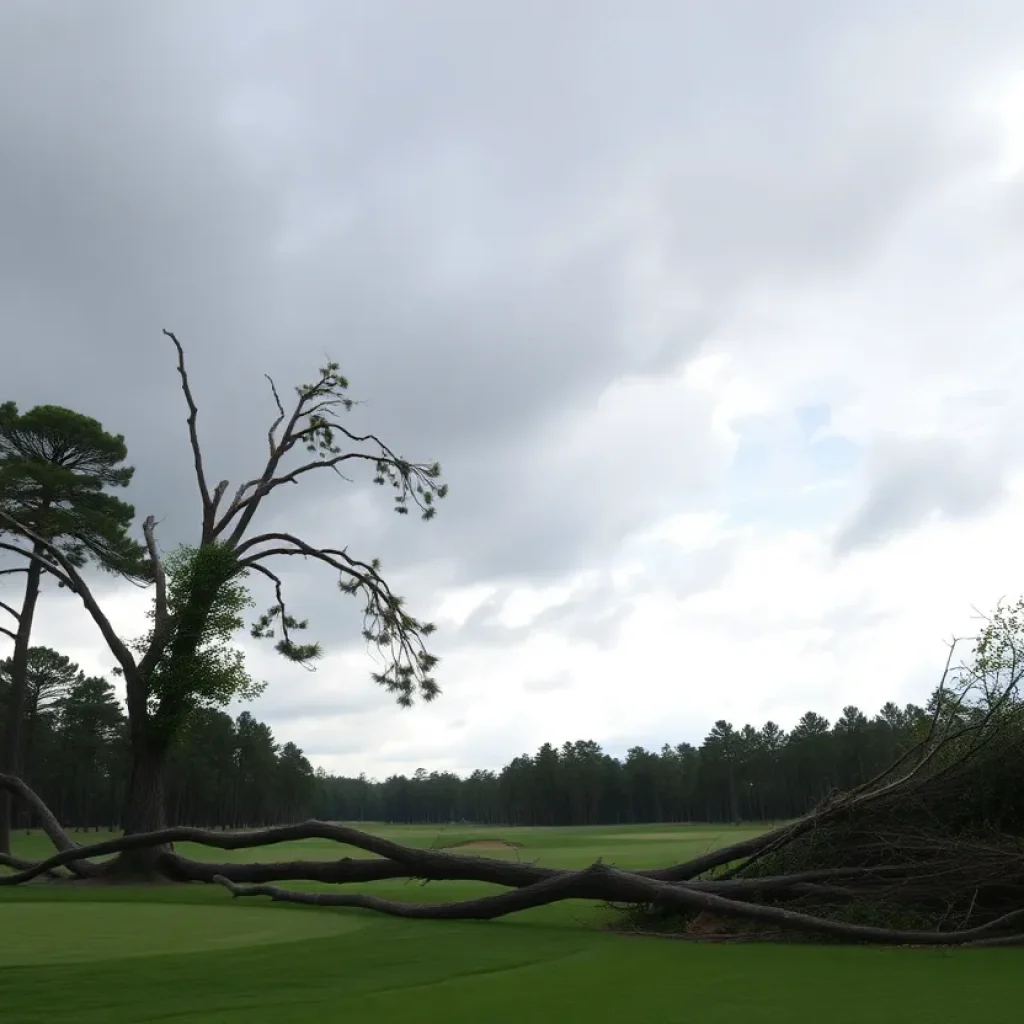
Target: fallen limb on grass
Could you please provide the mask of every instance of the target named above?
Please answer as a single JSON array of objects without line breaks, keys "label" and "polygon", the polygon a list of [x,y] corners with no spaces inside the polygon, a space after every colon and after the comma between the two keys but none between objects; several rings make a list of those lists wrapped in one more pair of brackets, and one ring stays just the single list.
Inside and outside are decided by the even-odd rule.
[{"label": "fallen limb on grass", "polygon": [[[0,885],[16,885],[65,867],[86,875],[99,869],[88,861],[100,856],[152,849],[160,876],[171,880],[217,883],[239,898],[255,897],[318,906],[358,908],[406,918],[488,920],[568,899],[598,900],[627,914],[632,929],[650,931],[652,923],[674,922],[675,930],[713,921],[717,938],[740,922],[745,936],[803,935],[851,942],[932,946],[1024,945],[1024,713],[1013,712],[986,732],[973,723],[955,741],[926,739],[915,757],[902,759],[898,777],[889,772],[847,794],[837,794],[799,821],[682,863],[656,869],[625,871],[600,862],[579,872],[436,849],[417,849],[344,825],[315,821],[237,834],[183,827],[120,837],[83,847],[70,842],[44,804],[22,781],[0,776],[0,783],[32,805],[59,850],[52,856],[0,877]],[[397,878],[473,881],[502,886],[508,891],[471,900],[432,903],[398,902],[368,893],[296,892],[272,884],[289,880],[341,885]],[[308,839],[329,840],[370,855],[331,860],[244,864],[204,862],[173,852],[168,844],[186,842],[223,850],[252,849]]]},{"label": "fallen limb on grass", "polygon": [[275,901],[317,906],[359,908],[404,918],[427,919],[489,920],[568,899],[585,899],[624,903],[652,903],[756,921],[779,928],[867,943],[949,946],[953,938],[957,944],[1024,944],[1024,934],[999,935],[1000,931],[1024,922],[1024,907],[984,925],[955,934],[927,931],[906,931],[844,923],[777,907],[737,901],[695,888],[691,884],[662,882],[598,863],[582,870],[562,872],[557,876],[514,891],[464,901],[434,904],[392,901],[370,894],[305,893],[284,890],[271,885],[240,886],[222,875],[214,879],[236,897],[266,896]]},{"label": "fallen limb on grass", "polygon": [[[38,819],[44,832],[58,851],[71,851],[79,849],[78,845],[69,837],[45,802],[22,780],[16,776],[0,773],[0,787],[27,804]],[[74,875],[81,878],[90,877],[96,872],[96,866],[84,860],[72,859],[67,866],[69,871]],[[33,868],[32,862],[8,855],[0,855],[4,858],[0,863],[8,867],[15,868],[19,873]],[[59,873],[46,868],[46,873],[59,877]]]}]

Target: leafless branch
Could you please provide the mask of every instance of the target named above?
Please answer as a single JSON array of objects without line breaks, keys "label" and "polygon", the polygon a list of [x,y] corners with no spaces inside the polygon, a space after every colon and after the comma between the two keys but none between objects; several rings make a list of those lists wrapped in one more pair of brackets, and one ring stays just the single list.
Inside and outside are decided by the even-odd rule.
[{"label": "leafless branch", "polygon": [[[42,828],[60,854],[73,854],[81,848],[69,838],[48,806],[23,780],[12,775],[0,774],[0,787],[17,797],[29,806],[39,820]],[[94,866],[80,862],[73,857],[67,863],[70,870],[81,877],[85,877],[94,873]],[[39,864],[31,864],[19,869],[48,874],[56,865],[39,870]]]},{"label": "leafless branch", "polygon": [[207,533],[207,527],[212,528],[215,508],[206,479],[201,448],[197,428],[198,409],[193,396],[185,365],[183,347],[173,332],[164,329],[162,333],[171,340],[177,350],[178,362],[177,366],[181,381],[181,386],[189,411],[187,420],[197,482],[201,498],[203,511],[204,537]]},{"label": "leafless branch", "polygon": [[[211,536],[220,538],[230,530],[229,545],[237,544],[241,540],[259,505],[268,494],[283,484],[296,483],[301,476],[315,470],[330,469],[348,481],[339,468],[343,463],[360,461],[392,467],[402,482],[402,497],[410,496],[425,513],[430,515],[430,503],[421,497],[419,488],[433,479],[428,467],[409,463],[399,457],[374,434],[358,435],[347,429],[333,412],[340,407],[351,408],[352,402],[335,390],[338,380],[330,368],[323,371],[319,380],[311,386],[299,389],[299,395],[290,415],[286,412],[273,378],[267,377],[278,414],[268,431],[268,458],[261,475],[241,484],[227,509],[213,528]],[[315,443],[318,434],[325,430],[356,445],[372,444],[374,451],[352,451],[316,458],[290,471],[279,473],[282,461],[298,444]]]},{"label": "leafless branch", "polygon": [[285,418],[286,414],[274,381],[270,376],[265,374],[265,378],[269,382],[273,397],[279,414],[272,424],[268,431],[269,458],[273,458],[277,446],[276,439],[276,431]]},{"label": "leafless branch", "polygon": [[[284,409],[273,381],[268,377],[280,415],[274,422],[268,432],[269,453],[267,462],[260,477],[242,484],[236,492],[234,499],[221,518],[212,529],[211,536],[220,537],[228,528],[236,516],[240,516],[228,541],[232,546],[240,540],[265,494],[264,485],[273,479],[281,460],[288,450],[287,439],[302,416],[308,397],[300,394],[280,442],[275,442],[276,430],[284,418]],[[255,489],[248,499],[242,499],[249,489]]]},{"label": "leafless branch", "polygon": [[215,488],[212,498],[212,504],[215,513],[220,504],[229,485],[229,481],[225,479],[220,481]]},{"label": "leafless branch", "polygon": [[[21,871],[34,867],[36,862],[23,858],[7,854],[0,853],[0,866],[7,867],[15,871]],[[56,869],[47,873],[52,878],[70,877]]]},{"label": "leafless branch", "polygon": [[20,620],[21,617],[19,612],[10,605],[5,602],[0,601],[0,610],[6,611],[8,613],[16,620]]},{"label": "leafless branch", "polygon": [[[647,903],[693,911],[705,911],[725,916],[742,918],[793,931],[827,935],[849,941],[945,946],[991,939],[999,930],[1011,927],[1024,918],[1024,909],[980,926],[957,933],[902,930],[855,924],[823,918],[776,906],[747,903],[684,886],[658,882],[599,863],[578,872],[563,871],[554,877],[514,891],[452,903],[402,903],[367,894],[295,893],[268,886],[238,886],[222,875],[215,879],[237,897],[268,896],[271,900],[314,905],[360,907],[403,918],[489,920],[516,912],[572,898],[601,899],[610,902]],[[1024,935],[1000,937],[1002,944],[1024,944]]]},{"label": "leafless branch", "polygon": [[155,531],[156,521],[152,514],[143,522],[143,532],[149,556],[153,570],[155,585],[155,626],[159,629],[166,621],[168,617],[167,590],[166,576],[155,537]]}]

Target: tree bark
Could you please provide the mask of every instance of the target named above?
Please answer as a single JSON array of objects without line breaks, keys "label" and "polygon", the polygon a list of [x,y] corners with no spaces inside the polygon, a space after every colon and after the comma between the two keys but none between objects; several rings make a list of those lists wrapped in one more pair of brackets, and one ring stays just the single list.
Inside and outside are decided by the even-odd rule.
[{"label": "tree bark", "polygon": [[[139,729],[132,734],[132,761],[123,815],[122,827],[125,836],[154,832],[166,828],[165,788],[164,784],[169,749],[168,744]],[[161,857],[170,850],[167,844],[152,847],[132,849],[123,852],[104,869],[107,875],[128,880],[151,880],[164,877],[159,865]]]},{"label": "tree bark", "polygon": [[[11,685],[0,760],[0,773],[18,777],[23,776],[22,752],[23,728],[28,692],[28,660],[34,616],[41,585],[42,569],[40,562],[34,558],[29,564],[26,576],[26,586],[11,659]],[[0,853],[11,855],[12,800],[10,792],[0,788]],[[43,552],[37,544],[34,549],[37,556]]]}]

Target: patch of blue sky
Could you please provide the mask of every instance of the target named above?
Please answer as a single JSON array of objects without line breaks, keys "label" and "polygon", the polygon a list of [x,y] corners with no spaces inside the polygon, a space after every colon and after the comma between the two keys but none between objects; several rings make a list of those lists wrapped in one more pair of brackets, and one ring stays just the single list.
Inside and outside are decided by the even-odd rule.
[{"label": "patch of blue sky", "polygon": [[[723,497],[730,525],[756,525],[772,528],[815,528],[834,521],[848,505],[862,457],[862,447],[845,437],[827,433],[832,410],[826,405],[800,407],[794,410],[793,419],[760,417],[751,419],[740,425],[740,436]],[[795,418],[798,430],[791,429]]]},{"label": "patch of blue sky", "polygon": [[817,432],[828,427],[831,421],[831,407],[827,404],[817,404],[797,407],[794,411],[795,417],[805,440],[810,442]]}]

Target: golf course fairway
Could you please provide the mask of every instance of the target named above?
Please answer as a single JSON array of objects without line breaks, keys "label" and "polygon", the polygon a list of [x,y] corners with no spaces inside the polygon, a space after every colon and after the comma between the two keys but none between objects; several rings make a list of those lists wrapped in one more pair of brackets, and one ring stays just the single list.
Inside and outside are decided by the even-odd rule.
[{"label": "golf course fairway", "polygon": [[[426,1024],[527,1024],[634,1021],[642,1024],[862,1024],[867,1021],[897,1021],[901,1024],[1008,1024],[1019,1020],[1023,950],[882,949],[834,945],[708,944],[615,933],[608,928],[615,915],[593,902],[570,901],[491,922],[401,920],[359,910],[275,905],[264,899],[236,900],[216,885],[108,886],[40,883],[0,888],[0,1020],[5,1024],[242,1024],[317,1024],[343,1019],[348,1024],[382,1024],[412,1020]],[[688,826],[648,826],[632,829],[460,829],[440,841],[515,840],[516,848],[480,847],[481,855],[535,859],[556,866],[583,866],[600,856],[626,867],[666,864],[735,838],[741,830]],[[495,890],[476,883],[412,883],[398,880],[354,887],[400,901],[464,899]],[[273,860],[324,859],[355,853],[330,842],[310,841],[278,845]],[[437,829],[374,825],[372,831],[424,847],[439,843]],[[49,849],[43,836],[19,836],[19,855],[38,858]],[[210,851],[183,843],[181,852],[193,857],[210,856]],[[226,856],[253,861],[268,851],[241,851]]]}]

